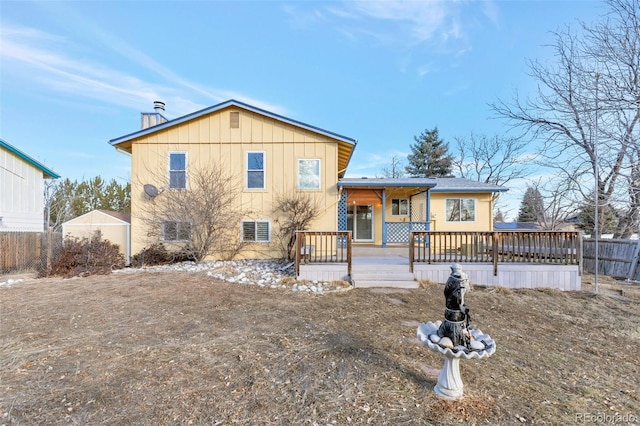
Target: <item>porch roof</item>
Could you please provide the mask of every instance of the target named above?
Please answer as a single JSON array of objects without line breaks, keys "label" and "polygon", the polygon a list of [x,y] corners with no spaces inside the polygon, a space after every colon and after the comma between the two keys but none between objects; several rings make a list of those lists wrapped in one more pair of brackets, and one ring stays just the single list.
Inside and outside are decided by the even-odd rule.
[{"label": "porch roof", "polygon": [[338,181],[338,188],[376,188],[395,187],[420,188],[434,192],[507,192],[508,188],[501,186],[475,181],[464,178],[445,177],[423,178],[344,178]]},{"label": "porch roof", "polygon": [[374,188],[397,187],[408,187],[429,189],[436,186],[436,181],[432,178],[370,178],[365,177],[361,178],[343,178],[337,182],[338,188]]}]

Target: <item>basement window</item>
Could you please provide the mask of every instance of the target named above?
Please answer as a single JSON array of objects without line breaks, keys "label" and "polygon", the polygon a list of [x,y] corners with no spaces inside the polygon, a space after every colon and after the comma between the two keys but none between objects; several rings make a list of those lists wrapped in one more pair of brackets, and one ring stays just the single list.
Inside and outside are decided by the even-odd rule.
[{"label": "basement window", "polygon": [[242,241],[249,242],[270,242],[270,221],[242,221]]}]

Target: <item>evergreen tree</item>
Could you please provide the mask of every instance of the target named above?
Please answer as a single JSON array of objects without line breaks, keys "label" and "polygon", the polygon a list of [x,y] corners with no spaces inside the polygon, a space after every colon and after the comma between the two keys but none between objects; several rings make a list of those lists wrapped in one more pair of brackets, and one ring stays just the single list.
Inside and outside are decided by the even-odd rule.
[{"label": "evergreen tree", "polygon": [[544,205],[542,197],[537,188],[528,187],[523,197],[520,208],[517,221],[520,222],[528,222],[539,223],[544,217]]},{"label": "evergreen tree", "polygon": [[69,178],[55,182],[45,188],[45,197],[48,216],[48,224],[56,229],[64,222],[96,209],[130,212],[130,184],[121,185],[113,178],[108,184],[99,176],[87,181],[71,181]]},{"label": "evergreen tree", "polygon": [[[594,236],[596,234],[595,229],[595,216],[594,199],[589,199],[581,205],[577,216],[578,220],[576,227],[581,230]],[[600,205],[598,209],[598,235],[605,234],[614,233],[616,229],[619,220],[615,210],[609,205]],[[604,201],[601,196],[601,201]]]},{"label": "evergreen tree", "polygon": [[418,137],[414,136],[415,144],[411,145],[412,154],[409,154],[407,158],[409,164],[405,168],[407,174],[412,177],[439,177],[450,176],[452,173],[453,156],[448,154],[448,144],[439,138],[437,126],[430,130],[426,130]]}]

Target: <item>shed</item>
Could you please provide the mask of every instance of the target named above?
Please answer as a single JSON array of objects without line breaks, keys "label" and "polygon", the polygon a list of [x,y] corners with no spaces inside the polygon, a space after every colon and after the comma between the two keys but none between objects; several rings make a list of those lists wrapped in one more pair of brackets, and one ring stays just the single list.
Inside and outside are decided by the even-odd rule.
[{"label": "shed", "polygon": [[100,231],[104,239],[120,246],[120,252],[124,255],[126,264],[130,264],[130,230],[131,214],[106,210],[94,210],[65,222],[62,225],[62,230],[64,237],[85,238],[91,238],[95,231]]}]

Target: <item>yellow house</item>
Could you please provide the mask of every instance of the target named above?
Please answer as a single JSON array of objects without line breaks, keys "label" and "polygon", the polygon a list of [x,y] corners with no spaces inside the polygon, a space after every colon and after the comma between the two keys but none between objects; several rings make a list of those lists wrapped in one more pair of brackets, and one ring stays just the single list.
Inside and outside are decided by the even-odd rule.
[{"label": "yellow house", "polygon": [[384,247],[388,244],[399,243],[408,244],[410,231],[489,231],[493,229],[493,202],[495,193],[504,192],[507,188],[460,178],[343,178],[337,184],[342,193],[342,201],[346,214],[341,216],[342,221],[340,230],[351,230],[354,242],[368,243]]},{"label": "yellow house", "polygon": [[280,194],[302,193],[311,195],[320,206],[320,216],[311,224],[311,229],[325,231],[352,230],[353,241],[384,246],[389,243],[408,243],[410,230],[492,230],[492,201],[494,193],[507,190],[502,187],[454,178],[410,179],[353,179],[344,177],[357,140],[307,124],[234,100],[230,100],[173,120],[167,120],[162,114],[165,105],[156,101],[156,112],[142,114],[142,130],[109,141],[112,146],[131,155],[131,251],[133,255],[156,241],[186,243],[188,232],[181,232],[183,224],[175,220],[167,220],[161,233],[152,233],[144,219],[152,202],[161,202],[163,192],[189,190],[190,171],[215,163],[226,173],[236,178],[239,184],[234,202],[250,213],[227,225],[237,230],[237,238],[252,244],[238,256],[248,258],[281,258],[274,236],[278,226],[274,206]]}]

